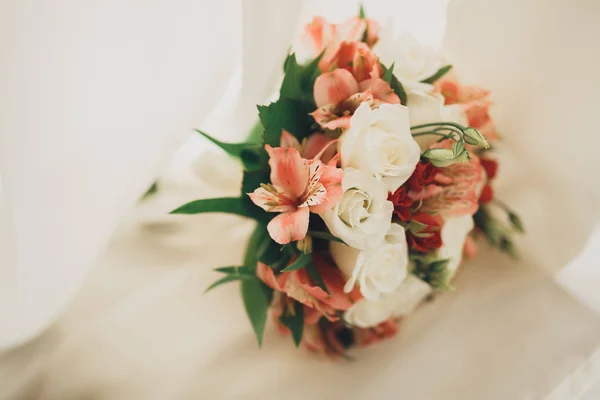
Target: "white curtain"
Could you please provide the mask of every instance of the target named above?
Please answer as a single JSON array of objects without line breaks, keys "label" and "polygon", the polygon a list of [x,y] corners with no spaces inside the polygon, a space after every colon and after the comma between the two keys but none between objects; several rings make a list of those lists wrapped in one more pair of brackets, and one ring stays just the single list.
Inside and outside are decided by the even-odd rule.
[{"label": "white curtain", "polygon": [[[266,89],[281,68],[280,60],[291,40],[301,2],[278,2],[261,0],[244,3],[242,17],[242,1],[122,1],[25,0],[3,2],[0,6],[0,46],[2,50],[0,112],[0,174],[1,178],[0,225],[0,348],[27,340],[53,320],[78,288],[122,218],[151,184],[167,161],[188,136],[215,109],[239,66],[243,39],[244,90],[239,101],[244,105],[263,101]],[[240,112],[248,113],[247,107],[239,107]]]}]

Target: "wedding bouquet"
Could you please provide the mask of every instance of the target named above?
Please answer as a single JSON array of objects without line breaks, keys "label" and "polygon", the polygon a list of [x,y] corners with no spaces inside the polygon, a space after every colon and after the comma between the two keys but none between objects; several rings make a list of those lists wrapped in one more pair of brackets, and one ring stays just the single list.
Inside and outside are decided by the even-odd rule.
[{"label": "wedding bouquet", "polygon": [[236,214],[256,220],[256,228],[250,237],[243,265],[217,268],[222,277],[208,288],[240,280],[243,301],[260,346],[269,310],[280,332],[290,333],[295,343],[329,355],[343,355],[351,346],[364,346],[397,333],[397,321],[437,293],[452,289],[451,281],[464,256],[472,257],[476,254],[475,236],[484,236],[490,244],[515,256],[511,234],[524,231],[519,218],[494,196],[493,184],[498,164],[489,154],[498,135],[488,112],[491,103],[488,90],[460,84],[451,68],[435,50],[418,44],[408,33],[394,38],[392,31],[367,18],[361,8],[359,15],[341,24],[332,24],[319,16],[306,26],[301,49],[309,55],[301,63],[293,53],[286,58],[278,101],[258,108],[260,123],[246,143],[225,143],[197,131],[241,162],[244,171],[240,197],[195,200],[171,212],[178,214],[217,212]]}]

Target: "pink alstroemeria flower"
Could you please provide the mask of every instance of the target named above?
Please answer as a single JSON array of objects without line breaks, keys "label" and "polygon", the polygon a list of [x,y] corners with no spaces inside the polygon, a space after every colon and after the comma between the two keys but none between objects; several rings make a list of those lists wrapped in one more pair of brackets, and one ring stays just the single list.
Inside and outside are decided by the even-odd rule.
[{"label": "pink alstroemeria flower", "polygon": [[284,129],[281,136],[280,147],[285,148],[293,148],[297,149],[302,157],[306,159],[312,159],[316,158],[328,165],[335,166],[335,164],[329,164],[329,162],[334,156],[337,150],[333,144],[337,141],[325,134],[318,132],[311,135],[300,144],[297,138],[293,135]]},{"label": "pink alstroemeria flower", "polygon": [[271,184],[263,184],[249,195],[254,203],[268,212],[277,212],[281,213],[269,222],[267,229],[273,240],[280,244],[284,244],[303,239],[308,231],[309,217],[310,212],[320,214],[332,207],[341,199],[343,192],[341,185],[343,171],[333,166],[324,165],[319,159],[309,160],[302,158],[298,150],[294,148],[273,147],[266,145],[265,147],[270,157],[269,162],[271,169]]},{"label": "pink alstroemeria flower", "polygon": [[435,86],[445,99],[445,104],[460,104],[463,108],[470,126],[480,131],[483,136],[490,142],[496,141],[498,137],[495,125],[489,114],[489,107],[493,104],[488,98],[490,91],[481,87],[469,85],[462,85],[457,81],[453,79],[444,79],[436,82]]},{"label": "pink alstroemeria flower", "polygon": [[[345,129],[349,127],[352,115],[362,102],[366,102],[373,108],[377,108],[381,103],[400,104],[400,99],[391,88],[388,83],[378,77],[374,77],[358,82],[349,70],[339,68],[327,73],[322,74],[315,80],[314,89],[315,102],[318,109],[311,114],[317,123],[324,128],[332,130],[340,128]],[[375,76],[379,69],[373,69]]]},{"label": "pink alstroemeria flower", "polygon": [[319,68],[324,72],[330,70],[335,61],[333,60],[343,61],[332,68],[341,68],[346,65],[343,60],[350,62],[354,54],[353,43],[360,43],[367,29],[366,46],[371,47],[378,41],[380,28],[378,23],[370,19],[364,19],[356,17],[351,18],[341,24],[330,24],[324,17],[315,17],[312,22],[306,25],[304,33],[301,38],[304,45],[313,57],[315,57],[325,50],[325,52],[319,64]]}]

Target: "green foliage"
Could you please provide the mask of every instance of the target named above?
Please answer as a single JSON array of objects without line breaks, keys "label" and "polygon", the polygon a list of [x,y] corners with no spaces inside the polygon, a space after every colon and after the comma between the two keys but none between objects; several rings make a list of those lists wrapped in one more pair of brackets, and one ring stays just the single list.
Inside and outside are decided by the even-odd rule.
[{"label": "green foliage", "polygon": [[421,81],[423,83],[432,84],[449,72],[452,68],[454,66],[450,65],[446,65],[438,70],[437,72],[428,78]]},{"label": "green foliage", "polygon": [[267,318],[268,310],[272,295],[272,290],[262,283],[254,274],[258,259],[257,258],[256,250],[268,235],[266,228],[260,224],[257,225],[248,242],[244,259],[244,266],[247,271],[253,275],[255,279],[245,279],[241,281],[241,289],[244,306],[256,336],[260,348],[261,347],[263,334]]},{"label": "green foliage", "polygon": [[321,239],[329,241],[333,241],[345,244],[345,242],[341,239],[337,237],[332,235],[331,233],[323,231],[309,231],[308,234],[312,237],[317,239]]},{"label": "green foliage", "polygon": [[509,220],[510,222],[517,232],[521,233],[525,233],[525,229],[523,224],[519,216],[510,210],[508,214]]},{"label": "green foliage", "polygon": [[262,345],[262,339],[267,319],[269,303],[261,282],[257,279],[250,280],[242,280],[241,291],[245,309],[254,330],[259,347]]},{"label": "green foliage", "polygon": [[290,265],[284,269],[283,270],[282,272],[287,272],[296,270],[304,268],[311,263],[312,263],[312,255],[310,254],[305,254],[303,253]]},{"label": "green foliage", "polygon": [[298,64],[295,54],[290,54],[286,59],[284,65],[284,77],[280,91],[280,96],[279,100],[289,99],[310,104],[313,112],[315,108],[313,89],[315,80],[321,73],[318,64],[324,54],[324,51],[309,63],[305,65]]},{"label": "green foliage", "polygon": [[454,289],[450,282],[452,275],[447,267],[450,259],[437,259],[431,255],[419,255],[411,254],[411,260],[413,263],[413,268],[412,273],[425,282],[432,286],[433,289],[440,291],[448,291]]},{"label": "green foliage", "polygon": [[[208,287],[205,291],[205,293],[225,283],[234,281],[243,280],[257,280],[256,276],[243,267],[225,267],[216,270],[219,272],[224,272],[226,275],[215,282]],[[226,272],[231,268],[235,269],[230,272]]]},{"label": "green foliage", "polygon": [[490,245],[508,254],[515,259],[519,258],[518,252],[512,240],[513,233],[524,233],[524,228],[522,222],[516,214],[508,209],[502,202],[501,208],[507,213],[510,225],[497,220],[490,211],[489,205],[481,205],[474,217],[475,225],[483,234]]},{"label": "green foliage", "polygon": [[280,90],[280,99],[295,99],[302,100],[303,96],[302,83],[302,70],[296,59],[295,54],[288,55],[284,64],[284,78]]},{"label": "green foliage", "polygon": [[[387,75],[391,89],[396,93],[400,99],[401,104],[406,105],[407,101],[407,95],[400,81],[396,77],[393,73],[393,67],[388,68],[380,63],[383,72],[384,80]],[[392,73],[388,73],[388,69],[391,69]]]},{"label": "green foliage", "polygon": [[142,200],[143,200],[151,196],[156,193],[157,193],[158,189],[158,183],[155,181],[142,196],[141,199]]},{"label": "green foliage", "polygon": [[219,147],[227,153],[232,156],[237,158],[241,158],[243,151],[260,151],[260,143],[229,143],[223,142],[215,138],[200,130],[196,130],[197,134],[198,133]]},{"label": "green foliage", "polygon": [[273,103],[268,106],[259,106],[259,116],[265,130],[263,138],[264,143],[273,146],[279,146],[282,130],[286,130],[295,135],[299,141],[310,134],[310,130],[314,120],[309,114],[315,109],[306,103],[298,100],[290,99],[283,99]]},{"label": "green foliage", "polygon": [[279,319],[281,323],[287,327],[291,331],[294,342],[297,348],[300,345],[303,334],[304,322],[304,308],[302,304],[296,301],[292,303],[291,309],[287,308],[284,311],[283,315]]},{"label": "green foliage", "polygon": [[170,212],[170,214],[188,214],[211,213],[217,212],[234,214],[249,217],[253,217],[246,209],[243,205],[242,198],[237,197],[235,198],[217,198],[196,200],[185,204]]},{"label": "green foliage", "polygon": [[321,277],[312,259],[305,267],[306,270],[310,278],[324,291],[328,293],[328,290]]},{"label": "green foliage", "polygon": [[362,4],[360,4],[359,13],[359,18],[364,19],[366,19],[366,14],[364,8]]},{"label": "green foliage", "polygon": [[383,75],[382,79],[386,82],[391,85],[392,80],[394,75],[393,76],[394,65],[395,67],[395,62],[394,62],[390,65],[389,69],[387,69]]}]

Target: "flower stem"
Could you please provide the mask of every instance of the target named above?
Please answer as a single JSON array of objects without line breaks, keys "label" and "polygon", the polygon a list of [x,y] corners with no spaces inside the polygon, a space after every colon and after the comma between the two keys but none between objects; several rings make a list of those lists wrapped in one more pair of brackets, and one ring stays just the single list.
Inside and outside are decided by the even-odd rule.
[{"label": "flower stem", "polygon": [[418,129],[420,129],[435,126],[451,126],[455,128],[456,128],[462,132],[467,128],[459,124],[450,122],[438,122],[436,123],[430,123],[422,124],[414,126],[411,127],[411,130]]},{"label": "flower stem", "polygon": [[447,139],[448,138],[452,138],[452,135],[440,133],[440,132],[431,131],[427,131],[425,132],[421,132],[413,134],[411,135],[414,137],[429,135],[434,135],[442,137]]}]

